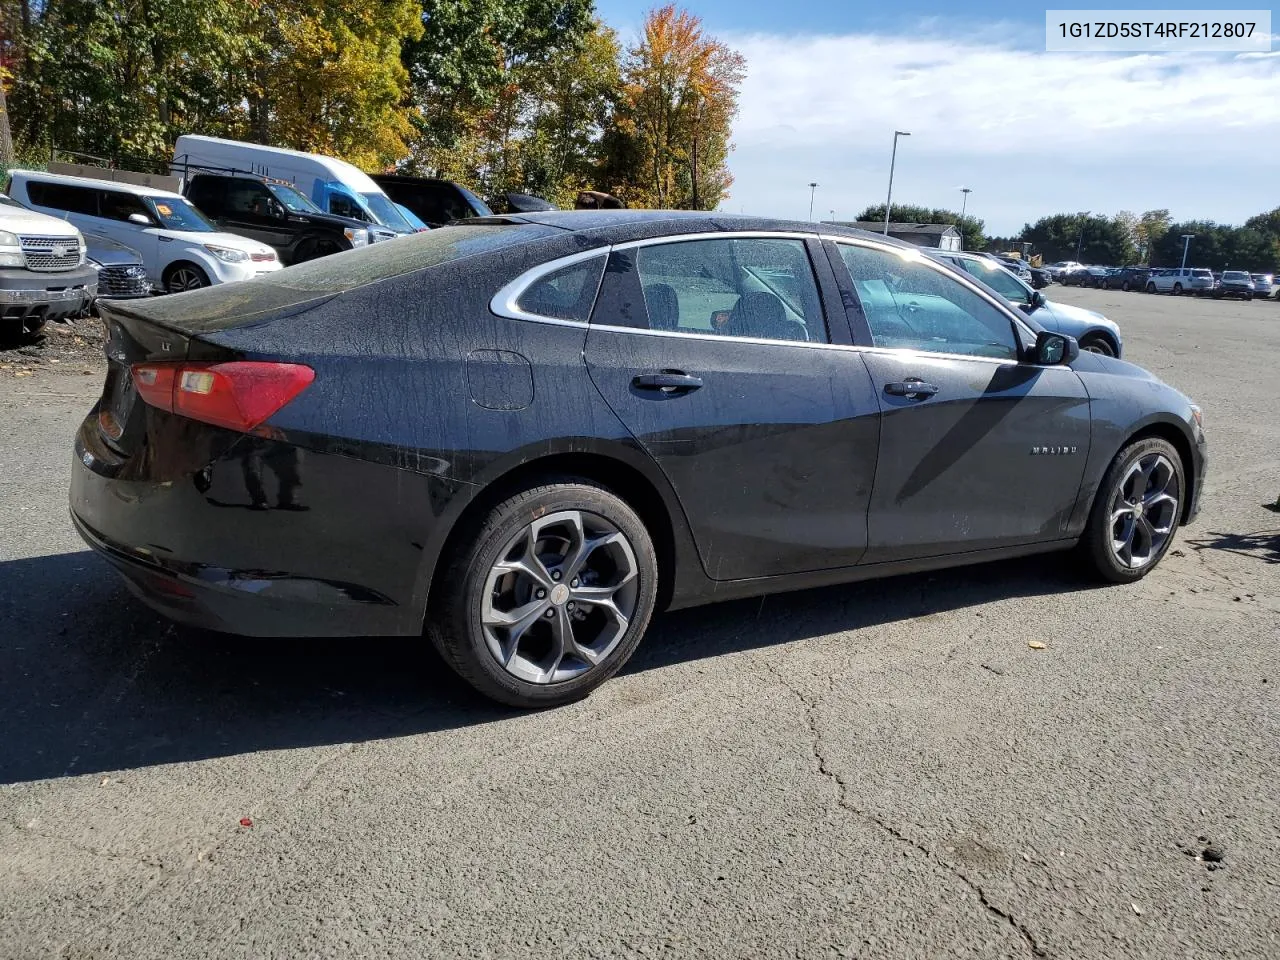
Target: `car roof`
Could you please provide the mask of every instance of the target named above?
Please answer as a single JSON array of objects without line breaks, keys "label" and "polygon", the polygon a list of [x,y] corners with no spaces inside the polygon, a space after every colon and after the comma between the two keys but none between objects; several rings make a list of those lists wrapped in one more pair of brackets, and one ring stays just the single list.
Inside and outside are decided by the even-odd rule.
[{"label": "car roof", "polygon": [[137,185],[118,181],[50,173],[42,171],[17,169],[9,171],[12,177],[86,187],[107,188],[140,196],[174,198],[181,199],[181,194],[157,188]]},{"label": "car roof", "polygon": [[880,234],[830,223],[792,220],[715,212],[664,210],[569,210],[535,211],[468,219],[459,223],[476,225],[530,223],[576,232],[590,233],[606,242],[622,242],[643,237],[715,232],[780,232],[871,239],[884,244],[905,249],[929,250]]}]

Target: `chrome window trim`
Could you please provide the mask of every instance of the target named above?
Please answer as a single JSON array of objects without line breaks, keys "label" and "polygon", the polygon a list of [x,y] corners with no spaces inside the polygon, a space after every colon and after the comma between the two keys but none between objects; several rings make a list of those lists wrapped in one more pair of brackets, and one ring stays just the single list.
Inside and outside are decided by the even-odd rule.
[{"label": "chrome window trim", "polygon": [[606,262],[601,269],[593,301],[598,295],[612,247],[605,245],[555,259],[531,268],[502,287],[491,299],[489,306],[492,313],[503,318],[531,321],[546,324],[586,328],[588,321],[569,320],[541,315],[521,309],[518,303],[520,296],[532,285],[550,273],[596,257],[604,258]]},{"label": "chrome window trim", "polygon": [[818,239],[818,234],[792,231],[738,231],[727,230],[682,234],[653,237],[619,243],[613,246],[613,250],[626,250],[655,245],[691,241],[753,239],[778,239],[797,240]]},{"label": "chrome window trim", "polygon": [[823,234],[821,239],[833,241],[833,243],[864,247],[900,256],[904,253],[914,254],[912,259],[923,264],[937,272],[958,282],[1016,323],[1019,330],[1025,333],[1034,341],[1036,338],[1034,333],[1008,304],[992,297],[972,280],[965,270],[958,274],[954,273],[925,253],[914,248],[906,249],[858,238],[839,235]]}]

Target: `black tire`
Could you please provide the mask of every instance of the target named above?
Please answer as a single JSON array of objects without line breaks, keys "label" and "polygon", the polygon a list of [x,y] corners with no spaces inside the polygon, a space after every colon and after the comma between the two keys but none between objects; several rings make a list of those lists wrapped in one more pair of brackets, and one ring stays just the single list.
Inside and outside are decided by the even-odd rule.
[{"label": "black tire", "polygon": [[1115,348],[1105,336],[1096,334],[1087,336],[1080,341],[1079,345],[1081,349],[1087,351],[1110,357],[1115,357],[1116,353]]},{"label": "black tire", "polygon": [[[1154,436],[1130,443],[1117,454],[1105,474],[1097,492],[1086,530],[1080,544],[1081,553],[1089,569],[1103,580],[1114,583],[1130,583],[1141,579],[1157,566],[1172,544],[1183,509],[1186,486],[1184,467],[1177,451],[1168,441]],[[1153,454],[1162,455],[1172,466],[1177,487],[1177,504],[1171,530],[1157,552],[1141,566],[1136,568],[1122,564],[1112,549],[1111,505],[1119,484],[1129,473],[1134,464]]]},{"label": "black tire", "polygon": [[1175,283],[1172,289],[1172,294],[1176,296],[1182,295],[1183,291],[1183,286],[1179,283]]},{"label": "black tire", "polygon": [[209,286],[210,282],[207,273],[198,265],[184,261],[180,261],[169,266],[164,273],[163,279],[165,291],[170,294],[184,292]]},{"label": "black tire", "polygon": [[1146,286],[1145,291],[1149,294],[1154,294],[1157,292],[1157,288],[1153,282],[1149,282]]},{"label": "black tire", "polygon": [[[492,508],[476,529],[465,531],[453,556],[442,558],[452,572],[439,583],[439,595],[431,602],[425,628],[432,642],[452,669],[479,692],[500,703],[523,708],[554,707],[581,699],[616,673],[629,659],[647,628],[657,598],[658,570],[653,541],[639,516],[627,503],[608,490],[586,479],[557,477],[513,495]],[[491,572],[515,538],[536,521],[562,511],[576,511],[607,523],[624,536],[635,559],[638,587],[634,593],[634,608],[622,635],[598,663],[570,679],[551,682],[531,682],[508,671],[490,650],[480,615]]]},{"label": "black tire", "polygon": [[1128,280],[1124,280],[1121,284],[1121,290],[1124,292],[1130,292],[1131,286]]},{"label": "black tire", "polygon": [[312,237],[302,240],[298,245],[292,263],[299,263],[351,249],[350,245],[330,237]]}]

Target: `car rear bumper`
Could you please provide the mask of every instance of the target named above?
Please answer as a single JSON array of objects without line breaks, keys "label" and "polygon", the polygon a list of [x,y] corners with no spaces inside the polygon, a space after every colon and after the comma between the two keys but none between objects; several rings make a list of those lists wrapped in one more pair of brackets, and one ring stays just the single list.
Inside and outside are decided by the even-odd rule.
[{"label": "car rear bumper", "polygon": [[149,409],[146,445],[131,458],[118,455],[100,436],[96,406],[77,432],[70,493],[71,518],[83,539],[122,573],[131,590],[154,609],[180,623],[250,636],[342,636],[421,635],[427,586],[424,556],[449,493],[436,478],[350,457],[307,450],[282,441],[235,434]]}]

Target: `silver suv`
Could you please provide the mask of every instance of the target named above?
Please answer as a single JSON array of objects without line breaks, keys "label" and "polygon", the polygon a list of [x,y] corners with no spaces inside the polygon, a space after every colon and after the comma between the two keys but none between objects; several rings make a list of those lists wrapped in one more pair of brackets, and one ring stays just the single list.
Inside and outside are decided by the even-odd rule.
[{"label": "silver suv", "polygon": [[1171,293],[1175,295],[1212,293],[1214,286],[1213,272],[1205,268],[1170,268],[1153,272],[1149,278],[1146,289],[1148,293]]}]

